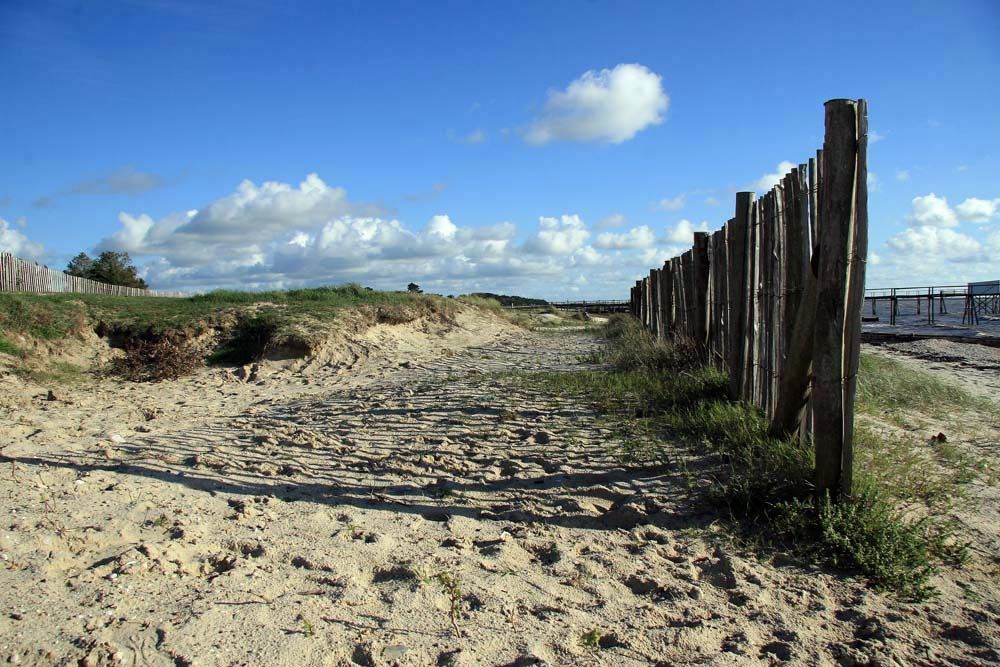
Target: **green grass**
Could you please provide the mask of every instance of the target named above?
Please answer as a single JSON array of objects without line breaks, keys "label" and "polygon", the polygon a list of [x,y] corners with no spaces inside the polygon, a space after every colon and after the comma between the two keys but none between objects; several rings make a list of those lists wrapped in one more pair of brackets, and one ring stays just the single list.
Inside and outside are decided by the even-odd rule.
[{"label": "green grass", "polygon": [[[726,399],[726,375],[701,365],[691,347],[656,341],[631,318],[613,318],[605,330],[606,348],[590,360],[597,368],[570,372],[521,375],[547,392],[585,396],[632,438],[625,448],[631,458],[671,460],[670,453],[679,443],[706,457],[696,473],[708,477],[707,495],[729,513],[738,532],[761,548],[789,551],[806,560],[862,573],[877,589],[892,590],[906,599],[922,600],[934,592],[929,580],[942,566],[962,561],[965,551],[947,514],[961,496],[964,483],[982,476],[982,469],[958,449],[945,443],[936,445],[927,458],[914,453],[928,445],[874,432],[867,424],[858,424],[855,437],[855,491],[850,499],[835,504],[813,492],[813,448],[807,443],[768,436],[765,416],[749,405]],[[876,416],[889,409],[904,412],[931,401],[935,410],[982,409],[982,403],[957,389],[883,359],[863,356],[859,379],[859,414]]]},{"label": "green grass", "polygon": [[187,328],[217,321],[225,315],[254,309],[269,311],[276,322],[287,324],[304,321],[308,323],[332,321],[345,307],[367,305],[389,312],[397,306],[430,307],[441,312],[450,310],[446,300],[438,297],[399,292],[383,292],[368,290],[356,285],[283,291],[249,292],[221,290],[185,298],[149,297],[123,297],[76,294],[0,294],[0,331],[13,331],[27,333],[37,338],[54,339],[70,336],[82,327],[103,322],[111,329],[148,330],[162,332]]},{"label": "green grass", "polygon": [[28,379],[37,384],[53,387],[72,387],[86,382],[88,376],[85,369],[72,363],[60,361],[50,361],[40,367],[23,365],[18,367],[15,372],[22,378]]},{"label": "green grass", "polygon": [[862,413],[888,415],[895,421],[905,419],[905,414],[914,412],[943,417],[953,416],[957,412],[972,410],[995,414],[999,413],[997,407],[986,398],[975,396],[930,374],[909,368],[896,360],[872,354],[864,354],[861,358],[857,387],[856,409]]},{"label": "green grass", "polygon": [[18,346],[11,342],[4,336],[0,334],[0,354],[5,354],[15,356],[19,356],[22,354],[22,350]]},{"label": "green grass", "polygon": [[[38,340],[53,341],[68,339],[91,330],[115,340],[126,352],[125,358],[105,370],[135,381],[172,378],[196,368],[206,354],[198,348],[197,364],[190,357],[197,352],[189,343],[202,334],[211,333],[220,345],[206,356],[209,363],[241,364],[259,359],[269,352],[305,353],[329,334],[331,325],[348,309],[359,309],[370,322],[398,324],[422,318],[449,321],[457,308],[454,302],[437,296],[399,292],[379,292],[353,285],[266,292],[242,292],[223,290],[185,298],[147,297],[122,297],[74,294],[0,294],[0,353],[17,354],[22,351],[8,339],[10,334],[22,334]],[[67,373],[50,365],[41,371],[26,358],[17,370],[24,375],[54,382]]]},{"label": "green grass", "polygon": [[457,298],[458,301],[491,312],[495,315],[523,328],[531,328],[534,324],[533,319],[527,311],[518,309],[516,310],[504,307],[500,302],[495,299],[474,295],[462,295]]}]

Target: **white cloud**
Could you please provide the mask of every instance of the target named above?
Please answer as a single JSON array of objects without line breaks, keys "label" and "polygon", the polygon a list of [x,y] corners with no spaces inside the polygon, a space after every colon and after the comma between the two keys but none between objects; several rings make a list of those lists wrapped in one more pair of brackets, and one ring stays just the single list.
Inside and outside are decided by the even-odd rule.
[{"label": "white cloud", "polygon": [[486,134],[483,130],[479,129],[475,129],[467,134],[464,138],[464,142],[468,144],[480,144],[486,142]]},{"label": "white cloud", "polygon": [[21,227],[26,226],[22,217],[12,223],[0,217],[0,252],[7,252],[23,259],[36,260],[43,254],[44,249],[42,245],[29,240],[27,236],[13,227],[14,224]]},{"label": "white cloud", "polygon": [[896,171],[895,177],[898,182],[905,182],[909,180],[911,175],[909,170],[901,169]]},{"label": "white cloud", "polygon": [[788,161],[781,161],[776,167],[775,172],[765,174],[753,183],[753,189],[759,192],[766,192],[772,188],[797,165]]},{"label": "white cloud", "polygon": [[664,241],[658,248],[649,229],[641,226],[595,240],[581,216],[570,214],[540,218],[532,228],[521,231],[510,221],[472,228],[443,213],[429,218],[423,225],[411,226],[349,199],[344,189],[331,186],[314,176],[297,186],[280,183],[243,183],[232,193],[209,202],[195,210],[183,210],[158,219],[139,212],[121,213],[118,230],[101,242],[98,249],[127,250],[137,259],[147,280],[156,288],[194,291],[222,287],[249,289],[277,289],[354,282],[385,289],[400,289],[415,281],[428,291],[451,293],[486,291],[559,298],[579,286],[579,275],[585,276],[587,298],[624,298],[634,276],[687,248]]},{"label": "white cloud", "polygon": [[656,209],[664,211],[677,211],[682,209],[685,205],[686,193],[682,193],[673,197],[661,199],[655,206]]},{"label": "white cloud", "polygon": [[979,223],[987,222],[996,217],[1000,208],[1000,198],[989,200],[977,198],[969,198],[956,206],[955,210],[959,218],[967,221]]},{"label": "white cloud", "polygon": [[911,212],[908,217],[911,226],[929,226],[946,228],[958,226],[959,222],[955,213],[949,206],[945,197],[939,197],[933,192],[927,195],[915,197],[911,202],[912,206]]},{"label": "white cloud", "polygon": [[711,206],[720,206],[720,201],[716,198],[712,196],[709,196],[704,199],[704,204]]},{"label": "white cloud", "polygon": [[979,242],[968,236],[950,229],[933,226],[910,227],[887,240],[887,245],[898,253],[913,258],[941,258],[953,261],[962,261],[975,260],[983,248]]},{"label": "white cloud", "polygon": [[868,140],[869,144],[877,143],[886,139],[888,134],[881,134],[874,130],[869,130],[868,136]]},{"label": "white cloud", "polygon": [[[888,286],[906,284],[960,284],[968,281],[990,279],[996,275],[996,267],[1000,265],[1000,232],[994,232],[988,236],[957,230],[962,220],[978,223],[988,222],[1000,212],[1000,199],[969,198],[952,208],[945,197],[930,193],[913,199],[911,211],[907,217],[909,227],[889,238],[880,254],[870,253],[869,258],[870,273],[867,282],[870,286]],[[980,233],[992,231],[990,226],[978,228]]]},{"label": "white cloud", "polygon": [[600,221],[595,227],[598,228],[609,228],[620,227],[626,224],[627,220],[626,216],[621,213],[614,213],[607,216]]},{"label": "white cloud", "polygon": [[590,235],[584,224],[578,215],[562,215],[561,218],[547,217],[539,217],[539,230],[525,243],[525,250],[530,253],[554,255],[564,255],[569,254],[582,247]]},{"label": "white cloud", "polygon": [[708,231],[708,221],[703,221],[696,225],[686,219],[682,219],[676,223],[673,227],[668,229],[666,238],[668,242],[676,244],[683,244],[688,245],[693,243],[694,231]]},{"label": "white cloud", "polygon": [[598,236],[595,244],[598,248],[613,249],[642,249],[649,248],[655,245],[655,236],[652,230],[647,226],[641,226],[632,229],[627,232],[619,234],[609,233],[603,233]]},{"label": "white cloud", "polygon": [[573,256],[574,263],[586,266],[598,266],[606,259],[593,247],[588,245],[582,247],[575,252]]},{"label": "white cloud", "polygon": [[438,239],[442,241],[450,241],[455,239],[458,229],[451,221],[449,216],[445,215],[435,215],[428,224],[426,230],[429,237]]},{"label": "white cloud", "polygon": [[661,123],[669,104],[669,98],[663,89],[661,77],[640,64],[620,64],[612,69],[585,72],[564,90],[550,92],[540,117],[536,118],[526,130],[523,136],[528,143],[542,145],[554,141],[599,142],[617,144],[628,140],[647,127]]}]

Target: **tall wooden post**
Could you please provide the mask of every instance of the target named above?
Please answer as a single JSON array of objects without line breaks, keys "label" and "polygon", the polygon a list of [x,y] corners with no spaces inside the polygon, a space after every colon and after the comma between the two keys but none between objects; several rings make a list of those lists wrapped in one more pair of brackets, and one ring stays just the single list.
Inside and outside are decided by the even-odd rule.
[{"label": "tall wooden post", "polygon": [[751,205],[755,196],[753,192],[741,192],[736,194],[735,216],[727,228],[728,259],[729,269],[728,281],[729,285],[728,318],[729,337],[728,346],[728,363],[730,371],[729,394],[734,401],[740,397],[745,365],[744,339],[746,290],[747,244],[747,233],[749,222]]},{"label": "tall wooden post", "polygon": [[867,251],[866,120],[866,106],[863,100],[830,100],[826,106],[823,176],[820,209],[818,292],[815,318],[813,378],[814,438],[816,450],[816,486],[819,493],[828,492],[834,497],[849,495],[852,489],[853,439],[853,407],[860,342],[860,315],[863,299],[864,258]]},{"label": "tall wooden post", "polygon": [[693,322],[692,333],[697,345],[703,349],[707,346],[708,316],[709,244],[709,234],[705,232],[695,232],[694,237],[692,274],[693,286],[693,305],[692,312]]}]

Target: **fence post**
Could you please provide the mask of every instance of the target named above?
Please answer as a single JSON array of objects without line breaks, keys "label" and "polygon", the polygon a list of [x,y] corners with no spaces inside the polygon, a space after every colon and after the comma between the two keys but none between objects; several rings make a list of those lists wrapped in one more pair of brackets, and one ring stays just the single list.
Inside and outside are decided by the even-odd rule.
[{"label": "fence post", "polygon": [[661,314],[661,327],[660,338],[666,338],[671,334],[673,326],[671,314],[672,308],[672,288],[669,262],[665,262],[663,266],[658,272],[659,278],[658,292],[660,299],[659,307]]},{"label": "fence post", "polygon": [[692,259],[692,276],[693,306],[692,310],[693,324],[692,333],[697,345],[703,349],[703,354],[707,347],[708,313],[708,295],[709,261],[708,248],[709,236],[708,232],[695,232]]},{"label": "fence post", "polygon": [[747,243],[747,233],[751,204],[755,195],[751,192],[736,193],[735,216],[727,227],[729,300],[728,307],[729,338],[728,345],[729,358],[728,362],[730,375],[729,388],[730,398],[734,400],[739,398],[741,394],[742,378],[745,372],[744,339],[746,287]]},{"label": "fence post", "polygon": [[654,337],[659,337],[659,297],[658,290],[659,282],[656,269],[650,269],[648,278],[650,291],[650,302],[651,306],[650,321],[650,331]]},{"label": "fence post", "polygon": [[833,497],[851,494],[853,453],[853,405],[860,340],[860,313],[863,290],[863,257],[856,254],[867,249],[867,212],[859,207],[867,207],[866,170],[862,163],[866,156],[866,121],[861,119],[866,112],[864,101],[838,99],[826,102],[823,177],[820,208],[818,293],[817,298],[814,343],[813,415],[816,456],[816,486],[819,493],[829,492]]}]

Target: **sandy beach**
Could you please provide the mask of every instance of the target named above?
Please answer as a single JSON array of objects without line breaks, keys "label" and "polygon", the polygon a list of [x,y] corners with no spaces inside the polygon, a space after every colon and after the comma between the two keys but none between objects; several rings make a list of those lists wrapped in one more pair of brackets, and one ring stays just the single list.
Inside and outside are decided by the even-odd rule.
[{"label": "sandy beach", "polygon": [[[750,554],[721,529],[721,517],[698,494],[698,459],[680,446],[662,464],[630,460],[622,451],[622,434],[580,399],[547,395],[521,379],[520,373],[577,369],[600,342],[591,331],[529,332],[470,308],[454,324],[377,325],[306,360],[267,362],[236,369],[207,368],[186,379],[147,385],[95,379],[70,391],[32,385],[9,375],[3,376],[0,555],[0,660],[21,665],[669,665],[677,664],[986,665],[1000,661],[1000,588],[987,546],[974,553],[970,566],[939,578],[940,597],[915,605],[873,591],[859,580],[800,566],[778,554]],[[986,545],[997,544],[995,497],[975,525]],[[875,352],[913,361],[921,350],[884,346]],[[86,348],[93,355],[109,354],[93,339]],[[939,360],[935,373],[962,373]],[[997,383],[996,365],[980,371]]]}]

